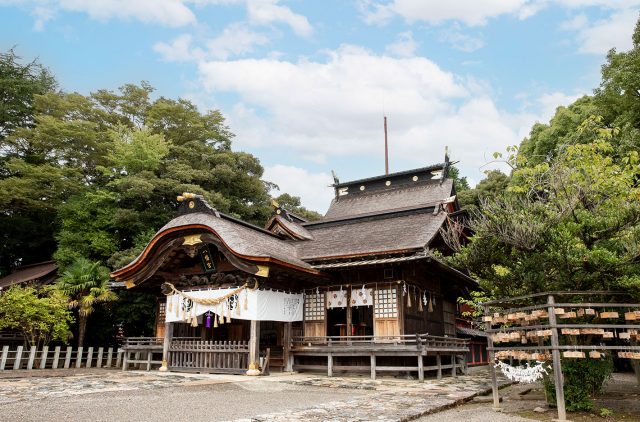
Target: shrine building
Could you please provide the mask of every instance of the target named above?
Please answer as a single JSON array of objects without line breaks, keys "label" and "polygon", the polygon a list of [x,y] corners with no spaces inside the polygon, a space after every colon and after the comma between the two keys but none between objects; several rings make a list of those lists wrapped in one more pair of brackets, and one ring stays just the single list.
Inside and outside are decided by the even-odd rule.
[{"label": "shrine building", "polygon": [[[321,370],[331,374],[342,371],[370,371],[373,379],[379,371],[417,373],[421,380],[427,370],[454,374],[466,368],[469,341],[456,335],[456,299],[479,287],[468,275],[452,268],[437,257],[451,253],[442,230],[462,218],[453,181],[448,175],[450,163],[447,157],[442,164],[358,180],[333,183],[335,196],[324,218],[309,222],[274,203],[274,213],[265,227],[259,227],[215,210],[200,195],[182,194],[178,215],[159,230],[137,258],[111,275],[127,287],[158,295],[156,339],[149,342],[162,357],[162,370],[256,374],[279,370]],[[145,343],[129,342],[129,350],[143,350]]]}]

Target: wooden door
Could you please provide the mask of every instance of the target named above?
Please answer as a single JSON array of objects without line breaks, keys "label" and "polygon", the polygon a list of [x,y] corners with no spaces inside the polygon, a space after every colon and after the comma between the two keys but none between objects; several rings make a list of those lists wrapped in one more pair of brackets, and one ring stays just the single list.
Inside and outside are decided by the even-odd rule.
[{"label": "wooden door", "polygon": [[374,291],[374,336],[379,337],[396,336],[400,335],[400,314],[398,305],[399,304],[397,287],[382,287]]},{"label": "wooden door", "polygon": [[326,322],[326,295],[323,293],[313,293],[304,295],[304,336],[311,337],[323,337],[327,335]]}]

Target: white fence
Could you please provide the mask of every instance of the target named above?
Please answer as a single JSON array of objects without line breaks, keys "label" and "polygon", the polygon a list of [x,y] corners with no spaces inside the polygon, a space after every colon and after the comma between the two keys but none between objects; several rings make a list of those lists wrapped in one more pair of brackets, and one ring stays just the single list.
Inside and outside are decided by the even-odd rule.
[{"label": "white fence", "polygon": [[92,347],[85,348],[81,347],[78,348],[57,346],[51,350],[47,345],[38,350],[35,345],[27,349],[19,345],[12,351],[8,345],[2,347],[0,355],[0,371],[5,370],[17,370],[24,369],[28,370],[41,369],[58,369],[81,368],[119,368],[122,360],[122,350],[111,347],[107,348],[100,347],[96,349]]}]

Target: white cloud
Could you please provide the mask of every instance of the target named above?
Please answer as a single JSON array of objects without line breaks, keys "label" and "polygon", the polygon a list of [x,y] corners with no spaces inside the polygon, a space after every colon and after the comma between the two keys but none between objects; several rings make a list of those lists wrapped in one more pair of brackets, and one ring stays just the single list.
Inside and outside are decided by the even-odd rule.
[{"label": "white cloud", "polygon": [[360,4],[364,19],[367,23],[383,23],[389,20],[393,15],[399,15],[408,22],[423,21],[432,24],[438,24],[451,20],[460,21],[470,26],[485,25],[489,19],[506,14],[518,14],[525,11],[524,17],[530,14],[530,9],[525,9],[529,0],[476,0],[472,1],[464,0],[431,1],[420,0],[395,0],[389,3],[384,4],[365,1]]},{"label": "white cloud", "polygon": [[182,34],[177,37],[168,43],[160,42],[154,44],[153,49],[162,56],[165,61],[188,61],[204,59],[205,53],[200,49],[191,47],[192,37],[190,34]]},{"label": "white cloud", "polygon": [[246,26],[240,23],[227,26],[219,36],[207,42],[208,49],[212,57],[222,59],[226,59],[231,56],[243,55],[253,51],[254,46],[267,44],[269,40],[264,34],[258,33],[251,30]]},{"label": "white cloud", "polygon": [[[274,166],[266,166],[263,179],[277,184],[280,189],[280,194],[285,192],[291,195],[302,197],[302,206],[323,213],[326,211],[334,194],[332,188],[327,186],[333,182],[332,177],[327,173],[322,172],[318,173],[312,173],[302,168],[277,164]],[[278,195],[277,191],[272,194]]]},{"label": "white cloud", "polygon": [[179,27],[195,23],[196,18],[193,12],[185,5],[183,0],[57,0],[2,0],[0,4],[10,4],[20,6],[31,10],[32,14],[36,17],[35,30],[42,30],[45,23],[60,11],[86,13],[92,19],[104,21],[112,19],[135,20],[146,23],[154,23],[171,27]]},{"label": "white cloud", "polygon": [[[505,146],[518,144],[528,132],[535,121],[547,121],[556,106],[573,98],[559,92],[547,94],[530,101],[521,112],[506,112],[496,105],[491,87],[485,82],[452,74],[424,57],[399,58],[376,54],[364,49],[347,45],[326,53],[326,59],[311,60],[302,58],[293,62],[268,58],[201,62],[199,68],[202,92],[211,94],[230,92],[238,96],[239,100],[231,109],[223,110],[236,134],[235,147],[256,151],[262,148],[318,163],[339,162],[345,157],[357,158],[360,163],[382,159],[382,112],[384,108],[389,118],[390,157],[392,171],[421,166],[442,160],[445,144],[450,147],[464,174],[475,180],[481,180],[483,167],[495,151],[503,151]],[[294,191],[284,183],[282,188],[300,195],[309,204],[319,194]],[[272,178],[274,182],[282,184],[281,179]],[[344,175],[345,169],[335,168]]]},{"label": "white cloud", "polygon": [[448,43],[451,47],[464,52],[472,52],[484,47],[484,42],[481,38],[466,34],[462,31],[459,25],[456,22],[454,25],[441,31],[439,37],[441,41]]},{"label": "white cloud", "polygon": [[279,5],[277,0],[247,0],[247,10],[249,21],[254,24],[267,25],[274,23],[283,23],[288,25],[297,34],[304,37],[310,36],[313,32],[313,28],[305,16],[295,13],[288,7]]},{"label": "white cloud", "polygon": [[621,52],[630,49],[632,45],[631,37],[638,17],[638,10],[624,10],[611,14],[608,18],[589,23],[585,20],[581,20],[565,23],[565,27],[573,24],[577,33],[576,37],[579,44],[579,52],[591,54],[603,54],[614,47]]},{"label": "white cloud", "polygon": [[413,35],[411,31],[407,31],[399,34],[396,41],[386,46],[385,50],[388,54],[399,57],[409,57],[414,56],[419,44],[414,40]]}]

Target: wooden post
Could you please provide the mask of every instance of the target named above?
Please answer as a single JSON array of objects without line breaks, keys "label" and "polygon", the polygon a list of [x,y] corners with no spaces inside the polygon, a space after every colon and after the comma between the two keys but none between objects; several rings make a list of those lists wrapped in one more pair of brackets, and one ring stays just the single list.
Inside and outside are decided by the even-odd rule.
[{"label": "wooden post", "polygon": [[45,369],[48,355],[48,346],[43,346],[42,354],[39,368],[41,369]]},{"label": "wooden post", "polygon": [[371,354],[370,361],[371,379],[374,380],[376,379],[376,358],[375,354]]},{"label": "wooden post", "polygon": [[[170,322],[165,322],[164,336],[163,345],[162,364],[159,370],[160,372],[164,372],[168,371],[169,352],[171,340],[173,336],[173,324]],[[202,330],[203,332],[206,330]]]},{"label": "wooden post", "polygon": [[59,361],[60,354],[60,350],[61,350],[60,346],[56,346],[55,350],[54,351],[54,356],[52,365],[52,369],[57,369]]},{"label": "wooden post", "polygon": [[438,352],[436,355],[437,373],[437,378],[438,380],[442,379],[442,362],[440,353]]},{"label": "wooden post", "polygon": [[[494,366],[495,360],[495,353],[493,350],[493,340],[490,333],[487,337],[488,353],[488,365],[490,373],[492,385],[493,405],[494,410],[500,409],[500,403],[499,390],[498,388],[496,371]],[[484,315],[488,316],[490,312],[489,306],[484,306]],[[490,323],[485,323],[487,324],[486,329],[491,329]]]},{"label": "wooden post", "polygon": [[327,375],[328,377],[332,377],[333,375],[333,357],[331,353],[330,352],[327,356]]},{"label": "wooden post", "polygon": [[285,322],[283,328],[283,356],[284,372],[293,372],[293,364],[291,352],[292,322]]},{"label": "wooden post", "polygon": [[72,353],[72,347],[70,346],[68,346],[66,350],[64,366],[64,369],[68,369],[70,366],[71,359]]},{"label": "wooden post", "polygon": [[83,347],[78,347],[76,357],[76,363],[75,367],[78,368],[80,368],[82,363],[83,349]]},{"label": "wooden post", "polygon": [[346,333],[345,333],[347,337],[351,336],[353,328],[352,321],[352,309],[350,305],[351,299],[351,290],[349,287],[347,290],[347,297],[346,318]]},{"label": "wooden post", "polygon": [[107,358],[106,362],[105,367],[111,367],[112,360],[113,348],[109,346],[107,354]]},{"label": "wooden post", "polygon": [[424,375],[423,362],[423,358],[422,353],[419,353],[418,356],[418,377],[420,382],[424,382]]},{"label": "wooden post", "polygon": [[452,377],[457,377],[457,370],[456,359],[456,355],[454,352],[451,356],[452,372]]},{"label": "wooden post", "polygon": [[102,367],[103,353],[103,347],[99,347],[96,361],[96,368],[100,368]]},{"label": "wooden post", "polygon": [[115,367],[117,368],[120,367],[123,352],[122,349],[118,349],[116,353],[116,363]]},{"label": "wooden post", "polygon": [[259,365],[260,345],[260,321],[252,320],[250,322],[249,356],[249,367],[247,371],[247,375],[260,375]]},{"label": "wooden post", "polygon": [[90,368],[92,364],[93,347],[89,347],[87,350],[86,364],[86,368]]},{"label": "wooden post", "polygon": [[8,345],[4,345],[2,349],[2,356],[0,360],[0,371],[3,371],[5,368],[6,363],[9,351],[9,347]]},{"label": "wooden post", "polygon": [[21,345],[17,347],[16,354],[14,361],[13,369],[15,370],[20,369],[23,350],[23,346]]},{"label": "wooden post", "polygon": [[566,416],[565,401],[563,385],[564,381],[562,371],[559,344],[558,332],[556,322],[556,317],[554,308],[555,302],[553,295],[548,295],[548,311],[549,325],[552,332],[551,342],[553,362],[554,380],[555,386],[558,417],[558,421],[566,421]]},{"label": "wooden post", "polygon": [[[123,354],[122,361],[122,370],[125,371],[127,370],[127,366],[128,366],[127,362],[129,354],[129,352],[130,351],[126,350],[121,353]],[[120,355],[117,356],[120,357]]]},{"label": "wooden post", "polygon": [[28,361],[27,370],[29,370],[33,369],[34,359],[35,361],[36,351],[37,351],[36,346],[31,346]]}]

